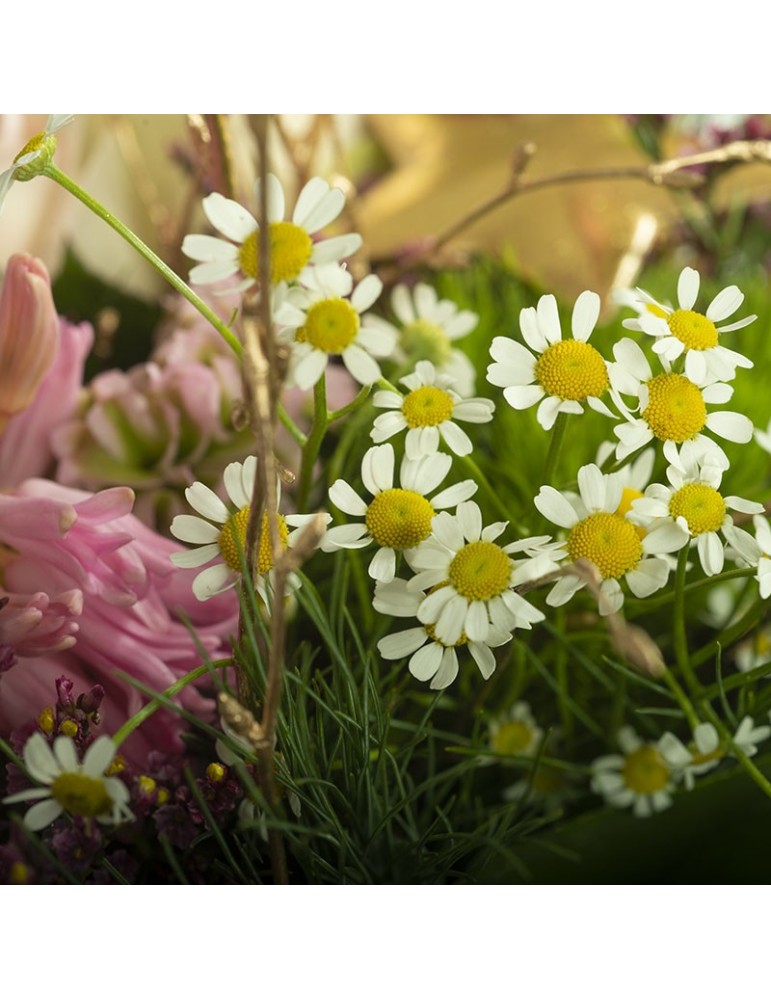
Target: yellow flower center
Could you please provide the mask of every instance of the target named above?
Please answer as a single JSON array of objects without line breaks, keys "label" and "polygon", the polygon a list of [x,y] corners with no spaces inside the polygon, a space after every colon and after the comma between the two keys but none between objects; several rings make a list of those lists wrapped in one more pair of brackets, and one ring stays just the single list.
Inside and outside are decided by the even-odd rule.
[{"label": "yellow flower center", "polygon": [[430,535],[434,509],[426,498],[413,491],[396,488],[380,492],[368,506],[365,518],[366,526],[376,543],[381,547],[399,550],[413,548]]},{"label": "yellow flower center", "polygon": [[694,437],[704,428],[707,417],[706,407],[701,390],[684,375],[672,373],[662,373],[648,381],[649,400],[646,408],[642,413],[642,417],[659,440],[679,443]]},{"label": "yellow flower center", "polygon": [[533,729],[525,722],[512,720],[504,723],[498,728],[492,739],[492,745],[494,750],[499,753],[509,755],[523,754],[531,744],[533,737]]},{"label": "yellow flower center", "polygon": [[111,799],[102,780],[78,773],[63,773],[56,777],[50,786],[52,797],[64,807],[70,814],[88,817],[94,817],[102,815],[110,811],[111,807]]},{"label": "yellow flower center", "polygon": [[423,386],[410,392],[405,398],[402,405],[402,412],[409,428],[413,428],[439,425],[452,417],[454,406],[452,398],[446,391],[433,386]]},{"label": "yellow flower center", "polygon": [[223,782],[227,776],[227,770],[223,765],[217,762],[211,762],[206,769],[206,776],[208,780],[215,784]]},{"label": "yellow flower center", "polygon": [[298,329],[295,336],[298,342],[308,342],[315,348],[330,354],[340,354],[354,341],[359,329],[359,315],[346,299],[332,298],[316,302],[307,310],[305,326]]},{"label": "yellow flower center", "polygon": [[606,363],[598,351],[589,344],[574,340],[565,340],[550,345],[539,358],[535,367],[536,378],[549,395],[564,399],[581,401],[589,397],[599,397],[609,386]]},{"label": "yellow flower center", "polygon": [[451,341],[442,327],[424,320],[419,319],[403,328],[401,335],[402,348],[410,355],[418,357],[422,360],[427,360],[438,366],[442,366],[449,360],[452,350]]},{"label": "yellow flower center", "polygon": [[76,722],[71,719],[66,719],[61,723],[60,730],[61,734],[72,738],[78,735],[79,728]]},{"label": "yellow flower center", "polygon": [[645,310],[655,316],[659,318],[667,318],[668,314],[663,308],[656,304],[652,303],[645,303]]},{"label": "yellow flower center", "polygon": [[41,730],[47,734],[51,734],[53,731],[55,723],[54,711],[52,706],[48,706],[43,709],[38,717],[38,724]]},{"label": "yellow flower center", "polygon": [[639,794],[649,794],[664,789],[669,781],[669,770],[662,756],[654,746],[645,745],[627,755],[622,770],[622,776],[627,787]]},{"label": "yellow flower center", "polygon": [[449,566],[449,580],[459,594],[471,601],[486,601],[500,594],[509,587],[512,568],[508,555],[496,544],[485,541],[475,541],[466,545],[457,552]]},{"label": "yellow flower center", "polygon": [[[219,548],[226,566],[239,573],[242,565],[240,553],[244,551],[246,542],[246,535],[249,517],[250,507],[248,505],[231,515],[220,531],[218,541]],[[265,575],[273,566],[273,558],[267,512],[263,516],[263,520],[259,543],[258,566],[258,574]],[[286,549],[289,531],[284,518],[279,514],[278,519],[279,536],[282,548]]]},{"label": "yellow flower center", "polygon": [[692,535],[718,531],[722,525],[726,515],[726,506],[721,494],[713,487],[700,483],[691,483],[682,487],[673,494],[669,504],[669,511],[674,518],[684,517]]},{"label": "yellow flower center", "polygon": [[[304,229],[290,222],[278,221],[269,224],[270,246],[270,267],[272,284],[295,279],[307,264],[313,249],[312,239]],[[255,231],[246,238],[240,248],[239,259],[241,271],[248,277],[259,279],[260,275],[259,254],[259,231]]]},{"label": "yellow flower center", "polygon": [[715,347],[718,342],[718,332],[713,322],[703,315],[690,310],[675,310],[667,319],[667,323],[672,334],[684,344],[687,348],[695,350],[703,350]]},{"label": "yellow flower center", "polygon": [[[642,498],[645,495],[640,491],[631,487],[624,487],[622,491],[622,498],[615,512],[616,515],[625,518],[626,514],[632,509],[632,504],[634,500]],[[641,525],[634,525],[635,530],[640,538],[645,537],[646,531]]]},{"label": "yellow flower center", "polygon": [[639,535],[631,523],[615,514],[601,512],[590,515],[578,523],[571,529],[568,539],[568,552],[572,562],[583,557],[592,562],[599,570],[603,580],[610,579],[617,579],[634,568],[642,557],[642,547]]}]

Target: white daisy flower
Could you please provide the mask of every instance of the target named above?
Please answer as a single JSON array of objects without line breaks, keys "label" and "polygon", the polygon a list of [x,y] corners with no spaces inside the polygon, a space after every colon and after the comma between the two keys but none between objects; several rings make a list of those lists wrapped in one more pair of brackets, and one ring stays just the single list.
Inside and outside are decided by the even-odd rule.
[{"label": "white daisy flower", "polygon": [[[345,197],[341,189],[332,188],[320,177],[311,178],[299,194],[291,221],[285,221],[285,199],[282,185],[274,174],[267,176],[267,214],[270,227],[270,267],[272,284],[288,281],[304,282],[314,266],[338,261],[356,252],[363,242],[359,234],[347,234],[319,241],[314,240],[314,235],[338,217],[344,206]],[[201,262],[190,271],[190,282],[199,285],[217,283],[235,275],[241,275],[241,281],[227,292],[246,290],[259,280],[259,226],[251,213],[238,203],[215,192],[203,199],[204,211],[211,225],[226,238],[191,233],[184,238],[182,249],[187,256]],[[260,180],[254,187],[255,203],[260,204]]]},{"label": "white daisy flower", "polygon": [[373,274],[367,275],[354,289],[351,274],[336,264],[316,268],[307,280],[307,287],[280,292],[274,314],[280,326],[279,337],[291,343],[292,349],[288,381],[305,390],[315,385],[324,372],[331,356],[339,355],[353,378],[362,385],[371,385],[381,377],[381,370],[374,357],[388,357],[393,351],[396,336],[394,332],[381,327],[372,315],[361,316],[376,300],[382,289],[382,281]]},{"label": "white daisy flower", "polygon": [[[458,504],[456,516],[441,512],[432,520],[432,535],[411,555],[410,564],[417,574],[407,583],[410,590],[430,590],[418,608],[418,620],[434,627],[436,636],[445,644],[452,645],[464,634],[472,641],[486,643],[492,626],[501,631],[511,631],[516,628],[531,628],[532,624],[543,620],[545,616],[518,593],[516,587],[553,571],[558,567],[549,554],[549,536],[527,538],[502,547],[495,543],[509,522],[499,522],[483,528],[481,511],[475,502]],[[517,561],[510,558],[514,552],[525,552],[529,558]]]},{"label": "white daisy flower", "polygon": [[537,725],[528,702],[518,701],[504,713],[490,720],[489,725],[489,746],[495,753],[503,756],[532,757],[536,754],[543,739],[543,730]]},{"label": "white daisy flower", "polygon": [[[458,650],[465,647],[477,665],[484,679],[488,679],[497,667],[492,649],[510,641],[512,637],[510,632],[491,625],[485,642],[472,640],[463,632],[453,644],[447,644],[438,639],[432,624],[420,624],[415,627],[385,636],[378,643],[378,650],[385,659],[394,660],[410,656],[408,667],[411,674],[420,681],[430,681],[431,690],[441,690],[450,685],[459,673]],[[378,612],[397,617],[416,617],[420,606],[426,595],[423,591],[410,590],[406,580],[395,578],[387,583],[377,585],[373,605]]]},{"label": "white daisy flower", "polygon": [[758,749],[757,744],[771,736],[771,726],[755,726],[751,716],[745,716],[733,736],[730,745],[722,741],[715,727],[710,723],[702,723],[694,729],[692,741],[686,746],[675,734],[665,733],[659,741],[658,748],[677,778],[683,777],[687,789],[693,789],[695,777],[704,774],[718,766],[725,757],[731,755],[733,748],[737,748],[749,757],[755,756]]},{"label": "white daisy flower", "polygon": [[753,525],[755,529],[755,537],[732,524],[725,528],[724,534],[739,560],[748,567],[756,567],[757,571],[755,578],[759,585],[760,598],[767,599],[771,594],[771,527],[766,516],[760,513],[765,509],[760,505],[760,509],[753,518]]},{"label": "white daisy flower", "polygon": [[[644,492],[650,483],[655,461],[655,448],[648,448],[643,451],[632,461],[626,464],[614,474],[617,480],[622,486],[621,500],[615,513],[625,517],[632,508],[633,501],[643,497]],[[600,469],[615,451],[615,443],[607,441],[602,443],[598,449],[595,463]]]},{"label": "white daisy flower", "polygon": [[475,368],[464,352],[452,346],[454,342],[468,335],[477,325],[479,316],[470,310],[459,310],[455,303],[447,299],[439,299],[435,289],[424,283],[418,283],[412,291],[405,285],[397,285],[392,292],[391,303],[395,315],[402,325],[401,330],[384,320],[377,320],[386,329],[390,329],[399,340],[394,360],[403,362],[413,359],[430,360],[440,374],[450,376],[454,381],[454,388],[463,397],[473,395],[476,376]]},{"label": "white daisy flower", "polygon": [[514,409],[526,409],[538,402],[537,420],[544,429],[550,429],[561,412],[579,414],[584,412],[583,403],[610,417],[615,417],[599,397],[610,387],[606,362],[597,350],[587,343],[599,316],[600,298],[595,292],[585,291],[577,298],[572,315],[572,339],[563,339],[556,299],[553,295],[544,295],[539,300],[537,308],[530,307],[520,310],[520,327],[524,340],[539,357],[511,338],[494,337],[490,351],[495,363],[488,366],[487,379],[494,385],[504,387],[504,397]]},{"label": "white daisy flower", "polygon": [[[536,507],[547,519],[569,531],[555,558],[569,558],[572,563],[583,557],[595,566],[601,578],[599,611],[602,616],[618,611],[625,600],[618,580],[625,578],[635,597],[644,598],[664,586],[668,578],[669,566],[666,560],[648,554],[647,536],[643,538],[628,517],[619,513],[623,491],[622,481],[617,474],[603,475],[595,464],[581,467],[578,474],[579,498],[573,499],[550,486],[543,486],[534,501]],[[559,606],[567,602],[587,581],[568,572],[553,587],[546,599],[549,606]]]},{"label": "white daisy flower", "polygon": [[[750,419],[740,413],[725,411],[708,413],[707,404],[726,403],[733,394],[732,386],[712,381],[707,384],[697,384],[685,375],[666,370],[655,376],[641,348],[631,339],[625,338],[613,346],[615,362],[608,365],[614,400],[626,421],[613,429],[619,440],[616,452],[617,459],[624,459],[655,438],[663,442],[664,455],[671,464],[677,464],[681,459],[689,464],[710,462],[728,468],[730,463],[721,447],[702,433],[705,429],[729,441],[746,444],[752,437],[753,427]],[[621,395],[637,396],[639,417],[635,417],[621,399]],[[677,445],[683,445],[679,456]]]},{"label": "white daisy flower", "polygon": [[[193,568],[215,561],[195,577],[192,587],[195,595],[201,602],[234,586],[241,574],[241,554],[244,550],[258,459],[250,455],[244,463],[234,462],[225,467],[224,484],[230,503],[226,504],[211,489],[198,481],[184,491],[188,502],[202,516],[178,515],[173,519],[170,530],[177,539],[198,545],[193,549],[170,555],[172,563],[183,568]],[[257,570],[259,575],[256,589],[262,599],[267,602],[266,575],[269,579],[274,562],[267,517],[265,512],[260,538]],[[316,515],[291,514],[278,516],[279,534],[283,548],[292,547],[299,530],[312,521]],[[290,592],[299,588],[299,577],[291,573],[288,581]],[[289,527],[296,528],[290,534]]]},{"label": "white daisy flower", "polygon": [[724,326],[715,325],[731,316],[742,304],[745,295],[734,285],[725,288],[712,300],[704,315],[693,310],[699,292],[700,274],[689,266],[681,271],[678,281],[678,308],[674,309],[658,302],[641,289],[637,289],[642,305],[637,318],[624,320],[624,327],[655,337],[654,352],[671,363],[684,355],[684,373],[693,382],[699,384],[709,381],[721,381],[733,379],[737,367],[752,368],[754,363],[742,355],[719,345],[719,335],[740,329],[752,323],[757,317],[752,315]]},{"label": "white daisy flower", "polygon": [[761,628],[748,639],[743,641],[737,645],[734,651],[734,661],[737,669],[741,672],[747,672],[762,666],[767,668],[768,673],[771,673],[771,627]]},{"label": "white daisy flower", "polygon": [[56,145],[55,133],[72,122],[74,115],[49,115],[44,131],[31,139],[21,150],[10,167],[0,174],[0,214],[6,196],[11,187],[16,180],[28,180],[37,172],[34,167],[29,166],[42,155],[51,157],[55,151]]},{"label": "white daisy flower", "polygon": [[414,459],[437,452],[440,437],[455,454],[462,456],[470,454],[473,448],[470,438],[454,421],[458,420],[474,423],[485,423],[493,419],[494,403],[486,398],[464,399],[450,388],[454,379],[438,373],[431,361],[422,361],[417,364],[414,372],[400,380],[410,391],[404,396],[394,391],[378,391],[373,398],[374,406],[392,411],[376,417],[371,436],[376,443],[380,443],[407,429],[405,444],[407,458]]},{"label": "white daisy flower", "polygon": [[677,551],[694,538],[704,573],[711,576],[721,572],[724,564],[725,548],[718,533],[722,532],[725,539],[730,540],[727,529],[734,525],[728,509],[750,514],[762,513],[762,504],[734,496],[723,496],[719,491],[723,470],[715,465],[685,467],[669,466],[666,473],[671,485],[653,484],[647,488],[643,497],[633,501],[629,519],[646,530],[646,551],[653,553]]},{"label": "white daisy flower", "polygon": [[475,494],[478,485],[469,479],[451,486],[430,497],[448,475],[452,462],[451,456],[439,452],[413,461],[405,457],[400,466],[400,487],[394,487],[394,449],[389,443],[371,448],[364,455],[361,470],[363,485],[373,499],[368,503],[359,496],[347,482],[339,478],[329,490],[329,498],[341,510],[350,515],[363,517],[364,521],[330,528],[321,543],[321,548],[328,552],[343,548],[363,548],[373,542],[379,547],[369,566],[369,576],[381,582],[393,580],[396,569],[396,553],[403,550],[410,559],[413,550],[431,534],[433,519],[437,510],[452,508]]},{"label": "white daisy flower", "polygon": [[674,789],[676,771],[668,764],[657,743],[643,741],[630,726],[624,726],[618,732],[617,741],[622,753],[603,756],[593,761],[591,787],[594,792],[603,796],[609,804],[619,808],[632,807],[635,815],[644,818],[668,808],[672,803],[671,793]]},{"label": "white daisy flower", "polygon": [[25,745],[23,755],[25,767],[34,780],[45,787],[24,790],[2,799],[5,804],[34,800],[39,800],[25,815],[24,824],[33,831],[41,830],[52,823],[64,812],[89,819],[94,818],[103,823],[117,823],[135,818],[128,807],[130,795],[127,788],[119,778],[105,775],[116,753],[116,746],[108,736],[101,736],[88,747],[82,762],[78,762],[75,744],[69,736],[58,736],[54,742],[52,750],[42,733],[34,733]]}]

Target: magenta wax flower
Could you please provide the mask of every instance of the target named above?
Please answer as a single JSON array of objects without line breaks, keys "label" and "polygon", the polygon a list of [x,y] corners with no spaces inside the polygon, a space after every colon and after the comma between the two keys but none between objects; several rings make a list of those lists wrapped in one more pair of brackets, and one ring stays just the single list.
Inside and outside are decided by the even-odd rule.
[{"label": "magenta wax flower", "polygon": [[15,254],[9,259],[0,293],[0,432],[4,428],[10,417],[29,406],[57,354],[59,335],[59,322],[51,293],[50,278],[43,262],[27,254]]},{"label": "magenta wax flower", "polygon": [[78,627],[77,620],[82,611],[83,603],[82,593],[78,588],[49,596],[42,591],[29,595],[8,595],[0,600],[0,645],[13,647],[18,656],[31,656],[64,650],[75,644]]}]

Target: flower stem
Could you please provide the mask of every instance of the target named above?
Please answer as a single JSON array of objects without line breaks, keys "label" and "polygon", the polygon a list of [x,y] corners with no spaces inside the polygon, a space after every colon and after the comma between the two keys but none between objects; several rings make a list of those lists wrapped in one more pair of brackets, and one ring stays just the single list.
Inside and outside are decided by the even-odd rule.
[{"label": "flower stem", "polygon": [[371,391],[371,386],[362,386],[356,396],[347,404],[337,410],[329,411],[328,416],[328,422],[331,423],[357,410],[368,397]]},{"label": "flower stem", "polygon": [[314,387],[314,417],[312,429],[303,449],[298,492],[298,508],[301,512],[306,508],[312,483],[313,470],[329,421],[329,416],[326,403],[326,389],[325,374],[323,373]]},{"label": "flower stem", "polygon": [[469,455],[459,457],[460,462],[467,467],[472,474],[473,478],[480,484],[496,509],[496,510],[507,522],[511,520],[511,515],[503,503],[500,498],[499,492],[494,489],[487,478],[473,458]]},{"label": "flower stem", "polygon": [[769,798],[771,798],[771,782],[750,759],[742,749],[733,742],[732,735],[710,705],[706,703],[702,706],[705,714],[713,724],[722,738],[730,744],[733,753],[748,775]]},{"label": "flower stem", "polygon": [[684,690],[670,670],[665,668],[662,676],[671,690],[684,714],[692,730],[695,730],[700,723],[696,710]]},{"label": "flower stem", "polygon": [[279,403],[277,406],[277,414],[281,422],[295,442],[302,448],[304,448],[308,440],[307,436],[295,423],[289,415],[283,405]]},{"label": "flower stem", "polygon": [[546,459],[542,481],[542,485],[552,485],[552,481],[564,438],[567,422],[567,413],[559,413],[553,426],[552,430],[552,434]]},{"label": "flower stem", "polygon": [[697,695],[701,693],[701,685],[693,670],[690,660],[687,643],[685,613],[685,580],[690,546],[686,544],[680,551],[676,568],[673,619],[673,641],[676,661],[679,669],[687,682],[692,694]]},{"label": "flower stem", "polygon": [[196,293],[128,227],[51,162],[46,166],[44,173],[73,195],[114,230],[147,260],[162,276],[170,284],[194,306],[211,324],[229,345],[236,355],[240,356],[242,352],[242,345],[232,331]]}]

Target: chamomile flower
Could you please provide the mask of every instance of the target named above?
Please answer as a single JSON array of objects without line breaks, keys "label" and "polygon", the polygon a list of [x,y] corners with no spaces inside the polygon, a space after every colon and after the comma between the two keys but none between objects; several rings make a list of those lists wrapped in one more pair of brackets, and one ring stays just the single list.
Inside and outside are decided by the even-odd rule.
[{"label": "chamomile flower", "polygon": [[633,502],[629,520],[645,528],[646,551],[668,553],[680,549],[694,538],[704,573],[710,576],[722,572],[726,550],[718,532],[730,541],[730,533],[726,532],[733,524],[728,509],[750,514],[760,513],[763,509],[762,504],[734,496],[723,496],[719,490],[723,470],[714,465],[680,467],[672,465],[666,470],[670,485],[653,484],[647,488],[643,497]]},{"label": "chamomile flower", "polygon": [[339,355],[353,378],[362,385],[370,385],[380,378],[382,372],[374,357],[387,357],[392,353],[396,337],[395,332],[380,327],[371,315],[361,316],[376,300],[382,289],[382,281],[373,274],[368,275],[354,288],[351,273],[333,264],[317,268],[308,276],[306,289],[291,289],[279,296],[276,317],[281,327],[279,337],[291,343],[292,352],[288,379],[302,389],[309,389],[318,382],[325,370],[331,356]]},{"label": "chamomile flower", "polygon": [[75,744],[69,736],[57,736],[52,749],[41,733],[34,733],[25,744],[23,755],[25,767],[34,780],[45,787],[24,790],[2,799],[5,804],[34,800],[39,800],[25,815],[24,824],[33,831],[44,829],[65,812],[88,819],[94,818],[103,823],[117,823],[134,818],[128,806],[130,796],[127,788],[119,778],[105,775],[116,753],[116,746],[108,736],[101,736],[88,747],[82,762],[78,761]]},{"label": "chamomile flower", "polygon": [[414,372],[399,381],[410,391],[404,396],[394,391],[378,391],[373,398],[373,405],[392,411],[379,416],[375,419],[371,437],[378,444],[406,429],[405,449],[408,458],[413,459],[436,452],[441,438],[454,453],[460,456],[471,454],[473,447],[468,435],[453,421],[458,420],[474,423],[485,423],[492,419],[495,403],[485,398],[464,399],[451,389],[454,379],[438,373],[431,361],[422,361],[417,364]]},{"label": "chamomile flower", "polygon": [[430,361],[440,374],[450,376],[454,381],[454,388],[462,396],[470,396],[474,391],[476,374],[474,366],[464,352],[453,347],[453,343],[469,334],[477,325],[479,316],[470,310],[461,310],[449,299],[439,299],[435,289],[424,283],[419,283],[411,290],[405,285],[395,286],[390,299],[393,311],[401,325],[401,329],[382,319],[378,320],[384,329],[390,330],[399,341],[394,357],[400,362],[422,359]]},{"label": "chamomile flower", "polygon": [[523,701],[517,701],[506,712],[491,719],[489,723],[489,746],[498,756],[531,757],[535,755],[543,739],[544,732],[536,723],[529,704]]},{"label": "chamomile flower", "polygon": [[[601,579],[599,609],[601,616],[618,611],[623,604],[624,598],[619,581],[624,577],[634,595],[643,599],[665,585],[670,569],[665,559],[648,555],[647,536],[643,539],[627,515],[619,513],[623,492],[622,480],[616,475],[603,475],[595,464],[581,467],[578,474],[579,498],[572,499],[550,486],[543,486],[534,501],[536,507],[547,519],[568,530],[568,535],[554,558],[569,558],[572,563],[583,557],[596,567]],[[561,606],[586,584],[583,578],[568,572],[553,587],[546,599],[549,606]]]},{"label": "chamomile flower", "polygon": [[760,598],[767,599],[771,594],[771,527],[766,517],[757,512],[753,519],[753,525],[755,529],[755,537],[732,524],[726,527],[724,534],[735,553],[744,565],[757,568],[757,572],[755,578],[759,585]]},{"label": "chamomile flower", "polygon": [[[387,635],[378,642],[378,650],[385,659],[392,660],[410,656],[408,667],[411,674],[420,681],[429,681],[432,690],[442,690],[454,681],[459,671],[458,651],[466,648],[478,667],[484,679],[488,679],[497,667],[492,649],[511,641],[511,632],[491,626],[484,642],[472,640],[463,632],[453,644],[440,641],[432,624],[420,624],[416,627]],[[426,594],[422,591],[410,590],[406,580],[395,578],[387,583],[377,585],[372,605],[378,612],[398,617],[415,617]]]},{"label": "chamomile flower", "polygon": [[751,716],[746,716],[742,720],[729,744],[721,739],[715,727],[710,723],[699,724],[693,731],[693,740],[686,746],[673,733],[665,733],[658,742],[658,747],[667,764],[676,773],[678,780],[682,776],[687,789],[693,789],[695,777],[702,775],[717,767],[726,756],[731,754],[733,748],[737,748],[748,757],[755,756],[758,749],[757,744],[771,736],[771,726],[755,726]]},{"label": "chamomile flower", "polygon": [[[655,449],[647,448],[640,453],[634,460],[626,464],[614,474],[617,481],[621,483],[622,488],[621,499],[615,513],[625,517],[632,508],[633,501],[643,497],[645,490],[650,483],[655,459]],[[615,446],[613,442],[604,442],[597,450],[596,464],[601,468],[613,453]]]},{"label": "chamomile flower", "polygon": [[[697,384],[685,375],[667,370],[654,376],[651,368],[640,347],[626,337],[613,346],[615,362],[608,365],[614,400],[625,419],[613,432],[620,439],[616,452],[617,459],[625,458],[655,438],[664,442],[664,455],[671,464],[679,462],[677,445],[683,445],[680,455],[685,462],[709,462],[728,468],[728,460],[721,447],[702,432],[706,430],[730,441],[746,444],[752,437],[753,427],[749,418],[736,412],[724,411],[708,413],[707,404],[727,402],[733,394],[732,386],[712,381],[706,384]],[[638,417],[621,401],[621,395],[636,395]]]},{"label": "chamomile flower", "polygon": [[495,361],[487,369],[487,379],[494,385],[504,387],[504,397],[514,409],[525,409],[539,402],[537,414],[538,422],[546,431],[553,426],[559,413],[584,413],[583,403],[610,417],[615,416],[600,398],[610,387],[606,363],[601,354],[588,342],[599,315],[600,299],[595,292],[585,291],[577,298],[572,315],[573,339],[563,339],[556,300],[553,295],[544,295],[539,300],[537,308],[528,307],[520,311],[520,327],[524,340],[539,357],[511,338],[497,337],[493,339],[490,353]]},{"label": "chamomile flower", "polygon": [[[548,536],[528,538],[501,547],[495,541],[507,527],[507,522],[500,522],[484,527],[480,510],[475,502],[458,504],[456,516],[443,511],[433,519],[431,536],[411,555],[410,564],[417,574],[408,582],[409,590],[429,592],[418,607],[418,620],[433,627],[438,640],[447,645],[454,645],[464,633],[470,641],[486,643],[492,627],[501,631],[511,631],[516,628],[531,628],[532,624],[544,620],[544,615],[516,591],[516,587],[551,572],[557,568],[550,553]],[[525,552],[529,558],[515,562],[512,553]]]},{"label": "chamomile flower", "polygon": [[369,566],[369,576],[381,582],[393,580],[396,570],[396,552],[405,551],[408,555],[430,535],[434,516],[437,510],[454,507],[474,495],[478,486],[471,480],[466,480],[449,487],[429,498],[447,476],[452,463],[451,456],[439,452],[415,461],[403,458],[400,468],[400,487],[394,487],[394,449],[389,443],[371,448],[364,455],[361,470],[363,485],[373,499],[368,503],[360,497],[347,482],[339,478],[329,490],[329,498],[342,512],[364,518],[361,522],[338,526],[328,529],[320,547],[327,552],[343,548],[363,548],[373,542],[379,547]]},{"label": "chamomile flower", "polygon": [[[285,220],[285,199],[282,185],[274,174],[267,176],[267,213],[270,230],[270,267],[272,283],[304,281],[314,266],[338,261],[356,252],[363,242],[359,234],[348,234],[317,241],[313,235],[338,217],[344,206],[345,197],[341,189],[332,188],[320,177],[311,178],[299,194],[290,222]],[[260,281],[259,244],[259,226],[252,214],[240,204],[216,192],[203,199],[203,209],[209,221],[225,238],[196,234],[186,235],[181,248],[188,257],[200,262],[190,271],[190,281],[195,284],[214,284],[236,275],[240,275],[241,281],[227,291],[245,290]],[[256,181],[254,191],[256,205],[260,203],[260,183]]]},{"label": "chamomile flower", "polygon": [[636,319],[625,320],[623,324],[628,329],[643,332],[656,338],[653,351],[671,363],[684,355],[684,373],[693,383],[733,379],[737,367],[750,368],[754,365],[748,358],[719,344],[719,335],[740,329],[752,323],[757,317],[752,315],[724,326],[715,325],[734,314],[744,301],[744,295],[735,284],[725,288],[712,300],[704,315],[693,310],[699,293],[700,274],[689,266],[681,271],[678,281],[678,308],[674,309],[658,302],[641,289],[637,290],[643,306]]},{"label": "chamomile flower", "polygon": [[[178,515],[173,519],[170,530],[181,541],[197,544],[198,548],[171,554],[171,561],[179,567],[191,568],[213,563],[196,576],[192,586],[195,595],[201,602],[235,585],[241,573],[241,554],[244,550],[257,465],[256,457],[250,455],[244,463],[234,462],[227,466],[224,473],[224,484],[230,503],[226,504],[216,493],[202,483],[196,482],[184,492],[188,502],[202,516]],[[257,570],[259,574],[256,590],[264,601],[268,601],[265,577],[269,578],[273,565],[273,555],[266,512],[264,516],[260,539]],[[292,514],[278,516],[279,536],[283,548],[291,547],[299,529],[314,519],[315,515]],[[289,574],[289,591],[299,589],[299,578],[294,574]],[[290,533],[290,527],[297,529]]]},{"label": "chamomile flower", "polygon": [[591,785],[593,791],[603,796],[609,804],[619,808],[632,807],[635,815],[641,818],[646,818],[669,807],[673,803],[671,794],[674,789],[676,772],[667,762],[657,743],[643,741],[631,726],[624,726],[618,732],[617,741],[622,754],[606,755],[595,760],[592,765],[593,775]]},{"label": "chamomile flower", "polygon": [[0,174],[0,214],[6,196],[12,185],[16,180],[27,180],[36,175],[39,164],[34,162],[45,156],[50,160],[56,149],[55,133],[72,122],[74,115],[49,115],[44,131],[33,137],[21,150],[10,167]]}]

